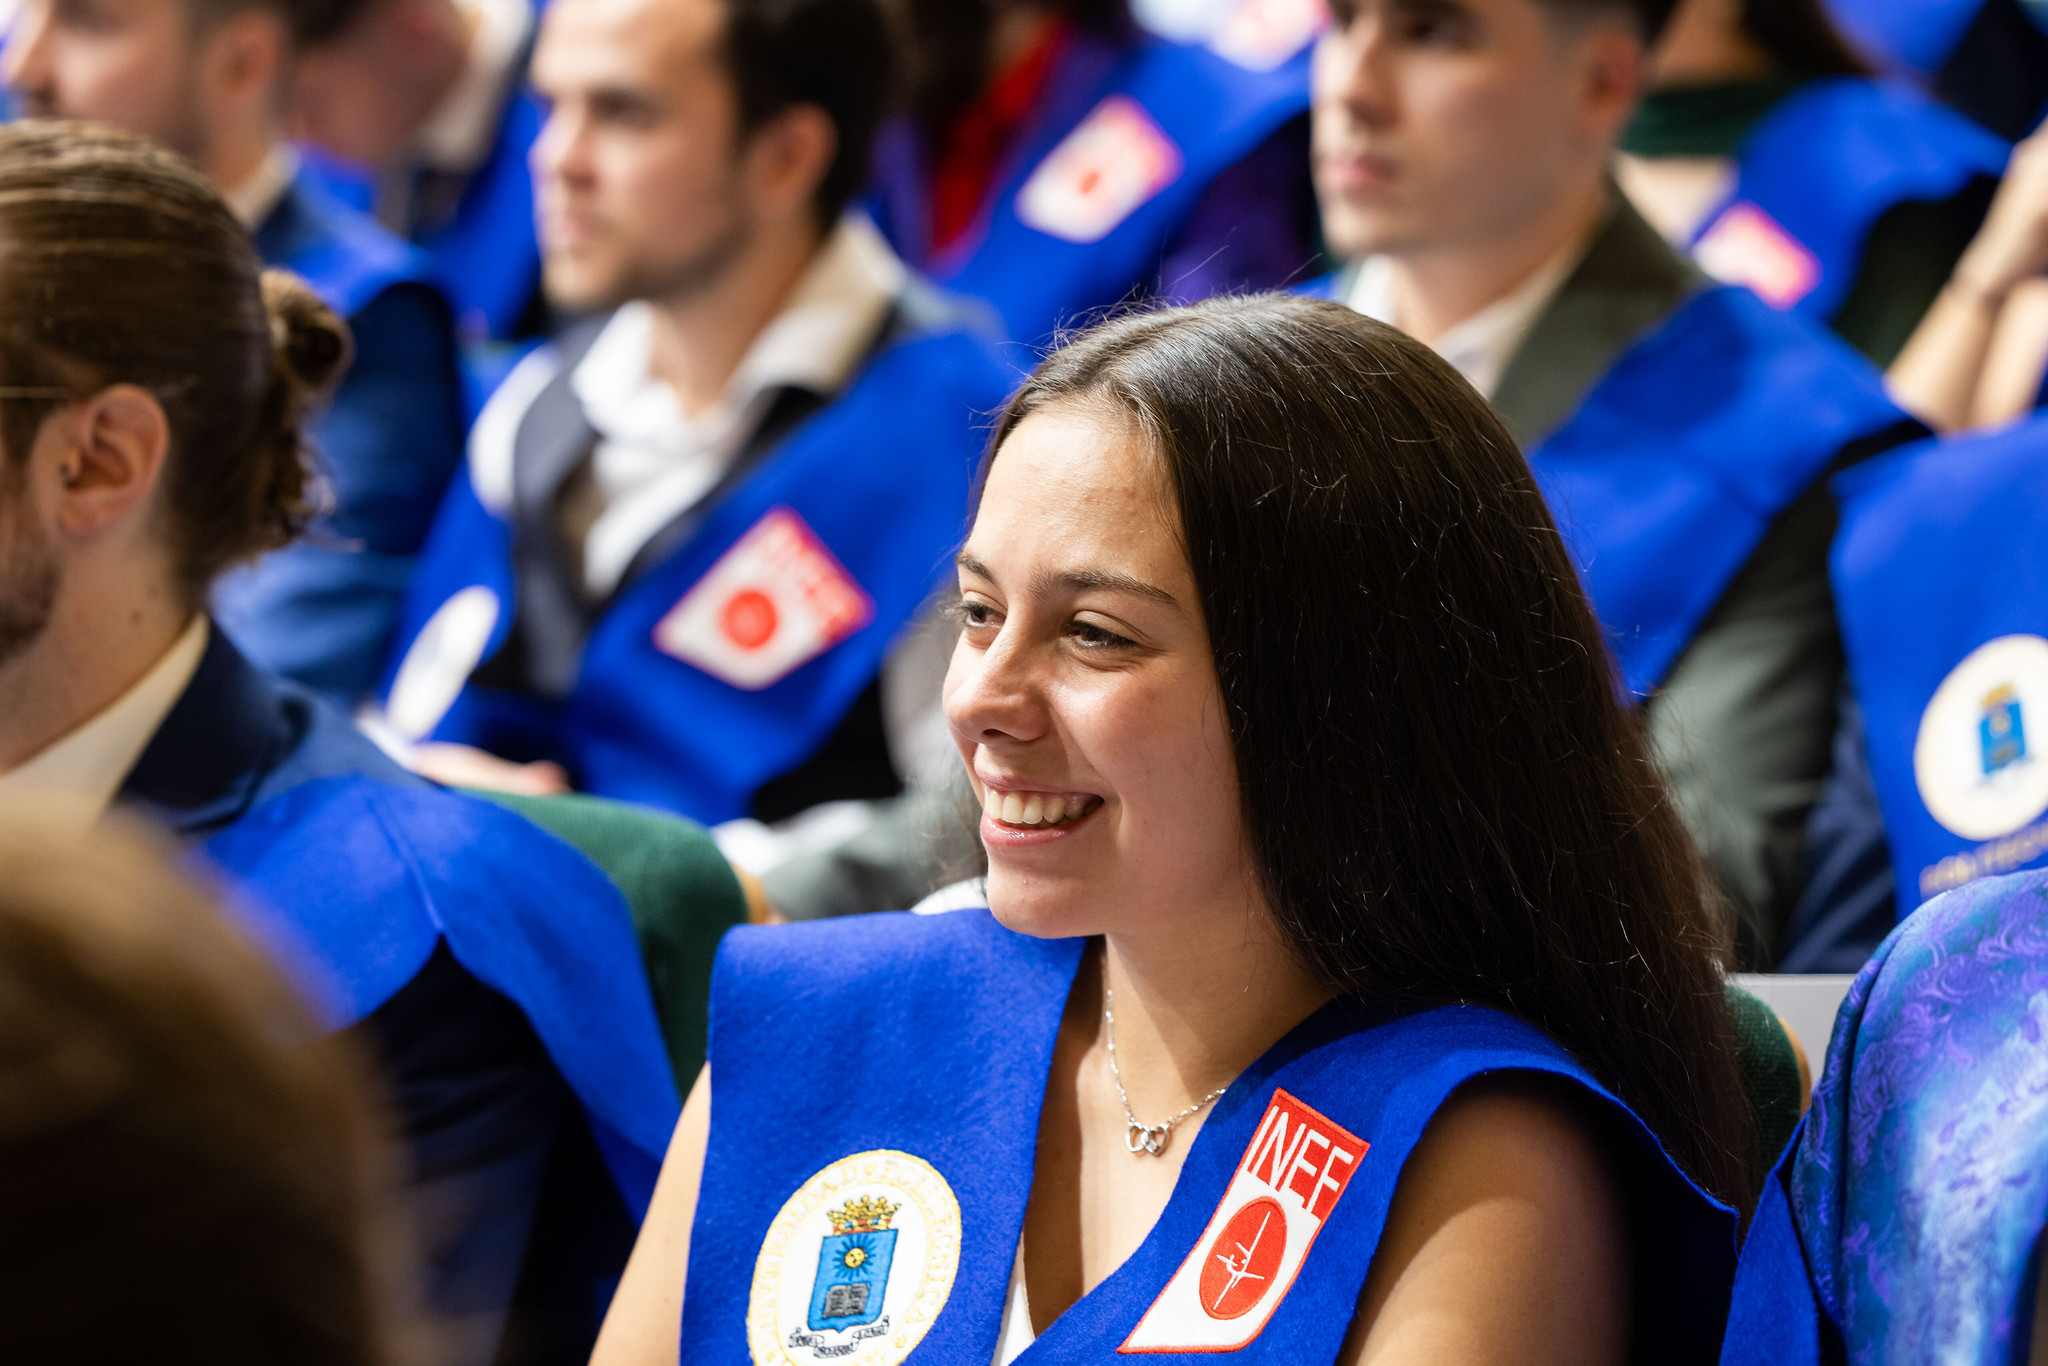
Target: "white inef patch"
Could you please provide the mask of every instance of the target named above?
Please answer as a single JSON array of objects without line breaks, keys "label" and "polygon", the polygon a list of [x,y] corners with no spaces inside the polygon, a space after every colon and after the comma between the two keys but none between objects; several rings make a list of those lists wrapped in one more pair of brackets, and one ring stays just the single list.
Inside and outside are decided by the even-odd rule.
[{"label": "white inef patch", "polygon": [[1786,310],[1804,299],[1820,282],[1821,266],[1816,256],[1761,209],[1748,202],[1738,202],[1724,211],[1698,240],[1692,253],[1701,269],[1721,282],[1748,287],[1774,307]]},{"label": "white inef patch", "polygon": [[1219,1205],[1192,1252],[1119,1349],[1120,1353],[1235,1351],[1254,1341],[1283,1299],[1369,1145],[1284,1090],[1278,1088]]},{"label": "white inef patch", "polygon": [[1063,240],[1084,244],[1099,241],[1178,178],[1183,166],[1181,151],[1138,102],[1121,94],[1108,96],[1041,162],[1018,193],[1016,215],[1025,225]]}]

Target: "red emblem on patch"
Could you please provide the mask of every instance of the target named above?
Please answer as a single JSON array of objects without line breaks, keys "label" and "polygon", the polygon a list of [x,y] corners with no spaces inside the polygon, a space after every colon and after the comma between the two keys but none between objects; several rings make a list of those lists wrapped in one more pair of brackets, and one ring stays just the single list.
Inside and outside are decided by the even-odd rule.
[{"label": "red emblem on patch", "polygon": [[792,509],[778,506],[737,540],[655,626],[652,641],[659,650],[742,689],[764,689],[855,632],[873,618],[873,602],[805,522]]},{"label": "red emblem on patch", "polygon": [[1698,240],[1692,253],[1702,270],[1721,282],[1746,286],[1776,308],[1790,308],[1806,297],[1819,283],[1822,269],[1817,257],[1758,206],[1738,201],[1720,214]]},{"label": "red emblem on patch", "polygon": [[1257,1338],[1293,1283],[1319,1233],[1370,1145],[1284,1090],[1277,1090],[1218,1207],[1190,1254],[1118,1350],[1121,1354],[1237,1351]]},{"label": "red emblem on patch", "polygon": [[1096,243],[1180,176],[1183,164],[1180,150],[1139,103],[1121,94],[1108,96],[1040,163],[1018,193],[1015,210],[1020,222],[1046,234],[1075,243]]}]

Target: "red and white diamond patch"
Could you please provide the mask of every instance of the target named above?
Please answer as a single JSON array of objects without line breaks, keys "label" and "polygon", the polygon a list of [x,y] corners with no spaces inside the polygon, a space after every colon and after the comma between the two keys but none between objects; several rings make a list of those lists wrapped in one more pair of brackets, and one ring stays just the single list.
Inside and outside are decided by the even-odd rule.
[{"label": "red and white diamond patch", "polygon": [[1191,1253],[1118,1350],[1123,1354],[1236,1351],[1256,1339],[1290,1288],[1317,1237],[1370,1145],[1282,1089],[1278,1088],[1219,1205]]},{"label": "red and white diamond patch", "polygon": [[1319,34],[1329,17],[1325,0],[1239,0],[1209,43],[1214,52],[1244,69],[1263,72],[1273,70],[1297,55]]},{"label": "red and white diamond patch", "polygon": [[873,618],[873,601],[805,522],[788,507],[776,507],[736,541],[655,625],[652,642],[663,652],[741,689],[764,689],[859,630]]},{"label": "red and white diamond patch", "polygon": [[1179,149],[1139,103],[1125,95],[1110,95],[1042,160],[1018,193],[1015,213],[1024,224],[1054,237],[1081,244],[1097,242],[1179,177],[1184,163]]},{"label": "red and white diamond patch", "polygon": [[1822,269],[1815,255],[1758,206],[1739,201],[1721,213],[1695,244],[1693,254],[1702,271],[1725,283],[1747,286],[1772,306],[1785,310],[1798,303],[1818,285]]}]

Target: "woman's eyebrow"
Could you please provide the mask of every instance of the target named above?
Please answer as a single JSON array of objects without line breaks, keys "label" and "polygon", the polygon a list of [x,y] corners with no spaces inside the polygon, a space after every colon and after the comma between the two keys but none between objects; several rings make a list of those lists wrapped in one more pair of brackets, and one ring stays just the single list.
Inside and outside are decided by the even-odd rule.
[{"label": "woman's eyebrow", "polygon": [[[1063,592],[1070,594],[1093,589],[1126,592],[1161,603],[1177,611],[1183,611],[1182,604],[1171,592],[1136,577],[1116,571],[1097,569],[1080,569],[1065,571],[1044,571],[1034,577],[1031,586],[1034,593],[1041,595]],[[997,578],[983,562],[964,550],[955,558],[958,569],[993,583]]]}]

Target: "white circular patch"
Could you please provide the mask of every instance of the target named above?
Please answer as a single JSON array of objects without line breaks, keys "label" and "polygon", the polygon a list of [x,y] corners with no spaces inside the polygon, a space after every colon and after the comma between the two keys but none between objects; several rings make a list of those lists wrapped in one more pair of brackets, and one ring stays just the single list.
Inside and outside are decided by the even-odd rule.
[{"label": "white circular patch", "polygon": [[899,1150],[872,1150],[838,1160],[817,1173],[786,1202],[772,1223],[757,1259],[747,1318],[748,1341],[755,1366],[812,1366],[824,1362],[863,1366],[898,1366],[921,1341],[950,1295],[958,1263],[961,1225],[958,1201],[942,1176],[924,1160]]},{"label": "white circular patch", "polygon": [[1994,639],[1971,652],[1948,675],[1923,711],[1914,750],[1914,771],[1919,792],[1930,814],[1953,834],[1975,841],[2007,836],[2048,810],[2048,639],[2023,633]]},{"label": "white circular patch", "polygon": [[438,608],[414,640],[394,678],[386,709],[387,723],[408,743],[417,742],[431,733],[450,709],[483,656],[501,609],[498,596],[488,587],[476,584],[458,591]]}]

